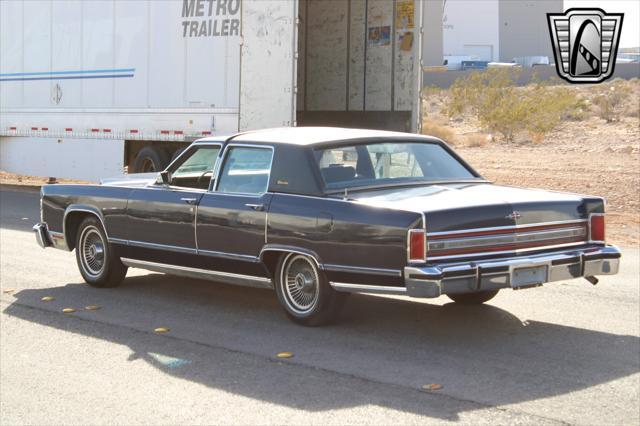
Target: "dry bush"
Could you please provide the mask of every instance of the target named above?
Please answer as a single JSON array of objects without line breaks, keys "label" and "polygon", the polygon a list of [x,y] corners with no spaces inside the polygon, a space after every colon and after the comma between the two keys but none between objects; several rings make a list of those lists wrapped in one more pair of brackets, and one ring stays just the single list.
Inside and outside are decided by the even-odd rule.
[{"label": "dry bush", "polygon": [[636,104],[631,104],[633,105],[628,105],[625,109],[624,114],[626,117],[637,118],[635,119],[640,119],[640,105]]},{"label": "dry bush", "polygon": [[465,141],[467,146],[472,147],[482,147],[486,146],[489,142],[491,138],[489,135],[481,133],[471,133],[466,135],[465,136]]},{"label": "dry bush", "polygon": [[574,101],[571,105],[567,108],[562,117],[563,120],[574,121],[581,121],[587,118],[591,111],[591,105],[590,101],[582,96],[576,94],[568,89],[564,89],[573,97]]},{"label": "dry bush", "polygon": [[534,141],[541,140],[549,132],[556,128],[560,121],[568,116],[579,107],[586,105],[573,91],[563,88],[554,88],[536,81],[525,87],[516,87],[520,69],[489,69],[485,71],[473,73],[456,81],[450,89],[450,97],[445,109],[451,119],[468,111],[474,114],[486,131],[500,134],[505,141],[512,142],[519,132],[526,130]]},{"label": "dry bush", "polygon": [[421,133],[425,135],[433,136],[439,138],[448,143],[452,145],[456,144],[456,134],[451,128],[437,124],[437,123],[427,121],[422,123],[422,129]]},{"label": "dry bush", "polygon": [[575,92],[566,88],[552,88],[538,84],[529,91],[522,101],[529,113],[524,123],[525,128],[534,142],[539,142],[543,140],[546,134],[554,130],[567,115],[574,114],[577,109],[579,111],[578,106],[582,105],[582,100],[576,96]]},{"label": "dry bush", "polygon": [[620,115],[624,113],[626,100],[629,98],[632,93],[632,89],[631,84],[619,79],[615,79],[609,86],[609,87],[600,94],[593,98],[593,103],[596,107],[596,111],[597,115],[608,123],[619,121]]}]

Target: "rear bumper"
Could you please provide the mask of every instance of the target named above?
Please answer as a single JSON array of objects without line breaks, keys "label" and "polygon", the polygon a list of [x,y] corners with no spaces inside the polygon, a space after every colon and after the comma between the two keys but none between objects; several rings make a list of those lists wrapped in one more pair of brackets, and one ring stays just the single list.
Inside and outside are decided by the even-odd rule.
[{"label": "rear bumper", "polygon": [[406,294],[413,297],[433,298],[445,294],[455,294],[495,290],[503,288],[527,288],[549,282],[601,275],[612,275],[618,272],[621,253],[616,247],[609,246],[592,246],[584,248],[510,258],[481,260],[470,262],[461,262],[418,267],[409,266],[404,268]]},{"label": "rear bumper", "polygon": [[35,234],[36,240],[39,246],[43,248],[50,247],[53,245],[48,229],[47,223],[38,223],[32,227]]}]

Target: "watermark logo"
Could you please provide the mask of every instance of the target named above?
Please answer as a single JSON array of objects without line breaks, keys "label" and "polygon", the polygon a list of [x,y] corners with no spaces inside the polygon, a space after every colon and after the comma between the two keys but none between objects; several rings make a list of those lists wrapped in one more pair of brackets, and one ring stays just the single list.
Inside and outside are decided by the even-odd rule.
[{"label": "watermark logo", "polygon": [[614,71],[622,23],[624,14],[620,13],[609,14],[598,8],[572,8],[561,14],[547,13],[549,28],[554,54],[557,71],[560,77],[572,83],[599,83],[611,77]]}]

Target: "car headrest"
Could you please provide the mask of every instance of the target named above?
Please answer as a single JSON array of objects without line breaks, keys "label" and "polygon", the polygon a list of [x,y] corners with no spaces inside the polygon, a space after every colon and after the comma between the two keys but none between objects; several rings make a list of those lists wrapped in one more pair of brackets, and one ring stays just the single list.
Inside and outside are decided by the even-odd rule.
[{"label": "car headrest", "polygon": [[331,167],[322,168],[321,171],[326,183],[333,183],[352,180],[355,178],[356,172],[355,168],[348,166],[329,166]]}]

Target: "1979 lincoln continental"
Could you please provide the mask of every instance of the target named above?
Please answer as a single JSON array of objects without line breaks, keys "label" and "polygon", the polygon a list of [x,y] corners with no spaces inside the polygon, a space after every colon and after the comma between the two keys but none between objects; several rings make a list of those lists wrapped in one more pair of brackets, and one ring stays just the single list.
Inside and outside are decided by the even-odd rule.
[{"label": "1979 lincoln continental", "polygon": [[124,278],[128,267],[230,283],[274,288],[280,303],[291,320],[306,325],[320,325],[334,318],[348,292],[382,293],[434,299],[443,294],[462,304],[486,303],[502,288],[520,289],[582,276],[595,285],[597,275],[617,274],[621,255],[618,249],[605,243],[604,199],[596,197],[494,185],[484,179],[440,139],[403,133],[333,128],[282,128],[243,133],[227,138],[210,137],[195,142],[157,176],[137,175],[103,181],[100,185],[44,185],[41,196],[41,222],[34,226],[38,244],[76,252],[77,263],[85,282],[96,287],[116,287]]}]

